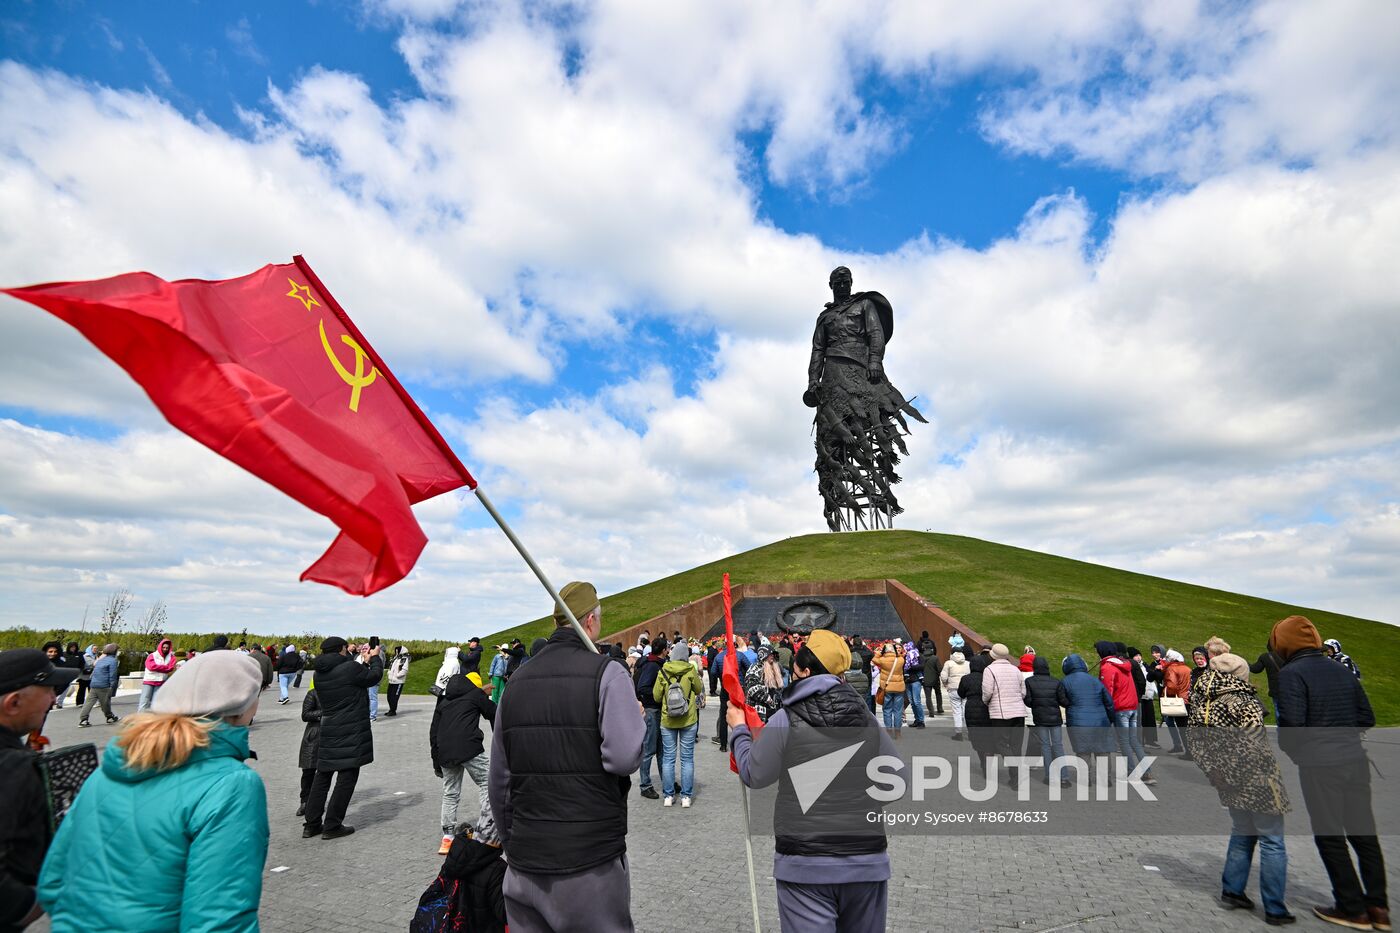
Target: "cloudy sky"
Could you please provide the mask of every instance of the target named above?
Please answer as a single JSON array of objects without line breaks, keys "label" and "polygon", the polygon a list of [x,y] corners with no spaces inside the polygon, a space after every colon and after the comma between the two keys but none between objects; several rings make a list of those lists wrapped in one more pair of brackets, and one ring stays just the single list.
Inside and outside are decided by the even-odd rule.
[{"label": "cloudy sky", "polygon": [[[589,577],[610,592],[740,550],[823,528],[802,388],[812,323],[837,263],[892,299],[898,323],[886,367],[931,419],[909,438],[900,526],[962,534],[1400,623],[1400,5],[1387,0],[1232,4],[1103,0],[662,3],[409,0],[264,4],[7,3],[0,12],[0,283],[15,285],[145,270],[167,278],[230,278],[303,252],[558,579]],[[116,586],[169,603],[172,628],[334,629],[463,638],[544,614],[548,602],[471,497],[448,494],[417,508],[431,541],[412,577],[365,601],[296,578],[334,536],[332,526],[168,427],[129,379],[57,319],[0,296],[0,625],[75,625]]]}]

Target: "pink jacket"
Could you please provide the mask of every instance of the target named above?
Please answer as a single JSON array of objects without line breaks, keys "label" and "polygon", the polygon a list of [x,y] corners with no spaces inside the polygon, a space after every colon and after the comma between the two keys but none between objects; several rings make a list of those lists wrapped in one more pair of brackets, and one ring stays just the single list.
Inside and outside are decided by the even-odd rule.
[{"label": "pink jacket", "polygon": [[992,662],[984,671],[982,681],[982,700],[988,704],[990,718],[995,719],[1012,719],[1025,717],[1028,713],[1023,698],[1023,677],[1017,666],[1007,659],[1001,659]]},{"label": "pink jacket", "polygon": [[145,663],[145,673],[142,684],[153,685],[161,685],[176,669],[178,659],[173,655],[172,644],[169,640],[162,640],[158,646],[157,651],[147,656]]}]

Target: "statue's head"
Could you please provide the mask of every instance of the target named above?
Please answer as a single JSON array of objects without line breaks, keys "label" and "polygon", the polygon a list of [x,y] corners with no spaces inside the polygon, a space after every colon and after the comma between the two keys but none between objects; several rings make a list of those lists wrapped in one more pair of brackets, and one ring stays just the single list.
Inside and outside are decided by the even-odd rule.
[{"label": "statue's head", "polygon": [[843,291],[848,294],[852,284],[853,279],[851,271],[846,266],[839,266],[830,273],[829,280],[829,286],[835,291]]}]

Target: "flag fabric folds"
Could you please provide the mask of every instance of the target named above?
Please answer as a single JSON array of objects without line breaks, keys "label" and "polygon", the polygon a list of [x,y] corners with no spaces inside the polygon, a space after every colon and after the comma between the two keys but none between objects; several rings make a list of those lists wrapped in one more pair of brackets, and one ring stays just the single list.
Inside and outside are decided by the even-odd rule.
[{"label": "flag fabric folds", "polygon": [[[722,599],[724,608],[726,648],[721,678],[723,686],[728,695],[728,704],[739,706],[743,710],[746,724],[752,735],[756,738],[763,724],[756,710],[746,703],[746,694],[738,676],[738,663],[733,626],[732,603],[729,575],[725,573],[722,578]],[[737,773],[738,769],[732,750],[731,743],[730,762],[731,770]]]},{"label": "flag fabric folds", "polygon": [[473,478],[299,255],[292,263],[266,266],[249,275],[221,281],[189,280],[169,282],[143,271],[95,281],[55,283],[3,290],[68,322],[137,381],[172,425],[331,520],[341,531],[327,550],[300,578],[338,586],[351,594],[369,595],[407,576],[427,541],[409,505],[465,485],[475,489]]}]

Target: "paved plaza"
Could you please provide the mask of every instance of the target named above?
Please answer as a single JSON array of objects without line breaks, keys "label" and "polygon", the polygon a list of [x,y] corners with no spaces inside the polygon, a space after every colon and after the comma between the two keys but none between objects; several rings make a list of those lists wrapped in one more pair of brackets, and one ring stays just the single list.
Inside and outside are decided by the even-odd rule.
[{"label": "paved plaza", "polygon": [[[1139,933],[1265,929],[1261,913],[1223,912],[1216,903],[1226,836],[1174,836],[1170,826],[1145,826],[1142,836],[964,835],[892,836],[889,928],[902,931],[1051,930],[1128,931]],[[271,831],[261,913],[262,929],[271,933],[377,933],[406,930],[419,896],[438,870],[440,782],[433,776],[427,741],[433,698],[404,697],[398,718],[381,718],[374,728],[376,762],[363,770],[347,819],[357,833],[335,841],[303,840],[297,816],[300,689],[287,706],[277,705],[275,686],[266,692],[251,738],[268,791]],[[743,931],[751,928],[739,783],[727,767],[728,757],[710,743],[716,712],[713,702],[705,711],[698,750],[695,807],[668,809],[632,793],[628,846],[632,869],[632,909],[638,931]],[[1295,929],[1334,929],[1309,915],[1310,905],[1330,902],[1329,886],[1310,836],[1289,836],[1289,905],[1300,920]],[[762,929],[778,931],[771,867],[772,837],[753,837]],[[46,732],[57,746],[86,741],[106,744],[114,727],[78,728],[72,707],[50,713]],[[1165,759],[1155,770],[1161,781],[1200,779],[1191,763]],[[1290,832],[1307,826],[1300,800],[1295,803]],[[1400,839],[1382,840],[1393,865],[1400,856]],[[117,699],[118,715],[134,713],[135,695]],[[1248,892],[1258,902],[1257,870]],[[474,800],[468,780],[462,800]],[[30,929],[48,931],[46,920]]]}]

